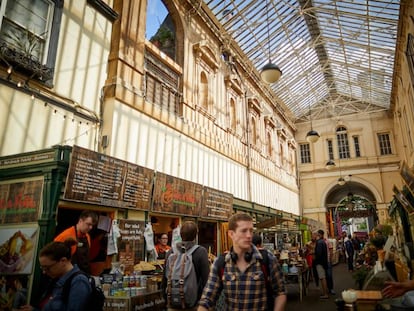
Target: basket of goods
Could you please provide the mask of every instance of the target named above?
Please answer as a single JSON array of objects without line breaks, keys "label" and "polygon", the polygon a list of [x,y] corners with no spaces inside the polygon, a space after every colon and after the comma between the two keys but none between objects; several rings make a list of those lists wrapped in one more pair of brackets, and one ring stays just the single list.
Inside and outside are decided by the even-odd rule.
[{"label": "basket of goods", "polygon": [[144,275],[146,275],[154,273],[156,269],[156,266],[149,262],[141,261],[141,262],[135,265],[134,266],[134,271],[139,271]]},{"label": "basket of goods", "polygon": [[25,265],[24,262],[25,262],[24,258],[27,253],[32,250],[33,244],[31,240],[27,237],[20,230],[16,232],[11,237],[0,246],[0,273],[11,273],[19,271],[23,269]]}]

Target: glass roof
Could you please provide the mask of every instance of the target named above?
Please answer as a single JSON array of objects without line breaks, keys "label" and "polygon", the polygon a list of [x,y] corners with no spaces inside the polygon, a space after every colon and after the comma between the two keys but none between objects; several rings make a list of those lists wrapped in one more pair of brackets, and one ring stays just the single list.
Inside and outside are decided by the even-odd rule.
[{"label": "glass roof", "polygon": [[400,0],[210,0],[203,0],[225,29],[233,38],[258,70],[268,63],[269,59],[281,69],[283,74],[280,80],[270,86],[275,93],[289,108],[297,121],[309,119],[309,111],[312,111],[312,119],[333,117],[365,111],[377,111],[389,108],[400,5]]}]

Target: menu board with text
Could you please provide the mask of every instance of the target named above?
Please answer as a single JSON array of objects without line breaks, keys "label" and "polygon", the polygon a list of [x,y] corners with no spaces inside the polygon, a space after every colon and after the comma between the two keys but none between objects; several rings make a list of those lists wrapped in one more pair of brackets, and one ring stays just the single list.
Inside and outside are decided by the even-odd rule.
[{"label": "menu board with text", "polygon": [[69,169],[64,197],[65,199],[98,204],[114,207],[127,208],[133,208],[143,210],[149,210],[151,197],[152,184],[154,173],[152,170],[96,152],[76,146],[74,145]]},{"label": "menu board with text", "polygon": [[198,184],[168,175],[156,172],[153,199],[153,211],[172,213],[191,216],[199,216],[200,212],[202,193],[202,186]]},{"label": "menu board with text", "polygon": [[233,195],[228,193],[213,189],[212,188],[204,187],[203,198],[203,202],[201,210],[201,217],[210,217],[215,219],[224,220],[228,220],[231,215],[232,211],[233,199]]},{"label": "menu board with text", "polygon": [[119,260],[124,264],[125,268],[125,272],[132,273],[133,271],[133,266],[141,260],[144,260],[144,247],[145,237],[144,239],[145,222],[143,221],[120,219],[119,224],[120,233],[121,235],[118,248],[119,248]]}]

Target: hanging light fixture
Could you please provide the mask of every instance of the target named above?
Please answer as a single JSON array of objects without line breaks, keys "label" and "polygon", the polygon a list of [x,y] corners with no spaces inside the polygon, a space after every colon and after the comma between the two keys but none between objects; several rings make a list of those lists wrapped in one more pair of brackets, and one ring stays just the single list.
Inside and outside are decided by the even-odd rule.
[{"label": "hanging light fixture", "polygon": [[270,31],[269,18],[269,14],[268,1],[266,1],[266,6],[267,26],[268,48],[268,53],[269,63],[265,65],[262,69],[260,73],[261,79],[266,83],[270,84],[274,83],[278,81],[282,74],[282,73],[279,67],[271,62],[271,55],[270,51],[271,47],[270,42]]},{"label": "hanging light fixture", "polygon": [[345,185],[346,181],[342,176],[341,172],[340,161],[340,156],[338,159],[339,172],[340,176],[337,181],[337,183],[340,187],[341,186]]},{"label": "hanging light fixture", "polygon": [[317,142],[320,137],[319,133],[317,131],[313,130],[312,125],[312,121],[311,108],[309,103],[309,117],[310,121],[311,129],[307,134],[306,136],[306,140],[310,143],[314,143]]},{"label": "hanging light fixture", "polygon": [[341,186],[345,185],[346,182],[344,178],[342,176],[338,179],[337,183],[340,187]]},{"label": "hanging light fixture", "polygon": [[336,165],[334,161],[332,160],[334,159],[328,159],[330,160],[326,163],[325,167],[328,171],[329,170],[333,169]]}]

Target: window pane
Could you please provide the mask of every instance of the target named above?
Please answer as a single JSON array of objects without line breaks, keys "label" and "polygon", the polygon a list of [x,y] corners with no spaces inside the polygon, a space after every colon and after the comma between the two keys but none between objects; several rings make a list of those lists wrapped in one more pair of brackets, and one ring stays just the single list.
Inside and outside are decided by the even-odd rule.
[{"label": "window pane", "polygon": [[0,39],[6,43],[8,47],[22,53],[25,57],[30,57],[40,62],[45,62],[46,54],[46,44],[47,40],[50,35],[50,28],[51,23],[50,19],[54,7],[52,2],[45,0],[8,0],[0,31]]},{"label": "window pane", "polygon": [[388,155],[392,154],[391,146],[389,138],[389,134],[385,133],[386,134],[378,134],[379,145],[380,149],[380,154],[383,155]]},{"label": "window pane", "polygon": [[339,158],[341,159],[350,158],[349,145],[346,130],[346,128],[342,127],[338,127],[336,133],[337,131],[337,138],[338,150]]},{"label": "window pane", "polygon": [[361,156],[360,151],[359,141],[359,137],[355,136],[353,138],[354,142],[355,154],[356,157],[360,157]]},{"label": "window pane", "polygon": [[309,144],[300,144],[300,153],[301,163],[303,164],[307,163],[311,163],[310,146]]},{"label": "window pane", "polygon": [[327,140],[328,154],[328,156],[330,160],[334,160],[333,145],[332,140]]}]

